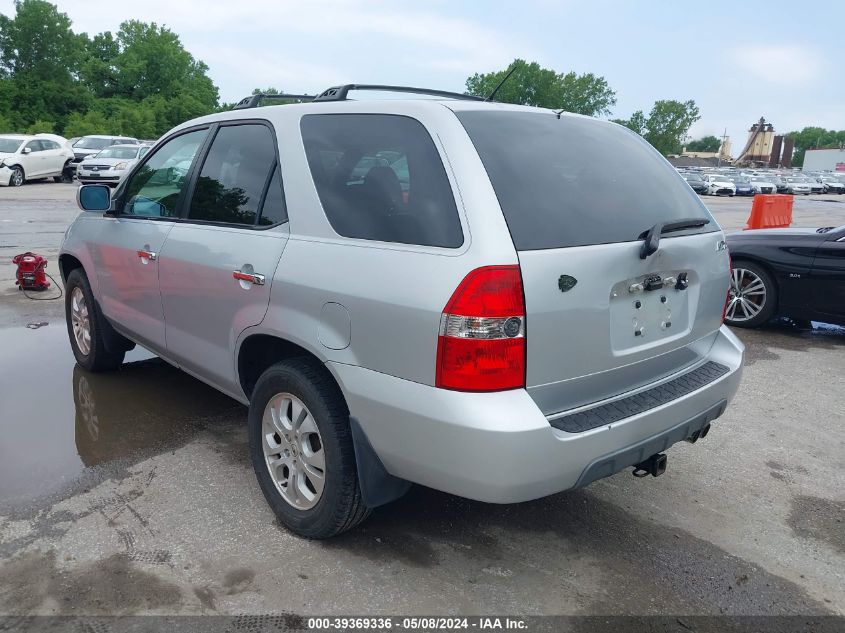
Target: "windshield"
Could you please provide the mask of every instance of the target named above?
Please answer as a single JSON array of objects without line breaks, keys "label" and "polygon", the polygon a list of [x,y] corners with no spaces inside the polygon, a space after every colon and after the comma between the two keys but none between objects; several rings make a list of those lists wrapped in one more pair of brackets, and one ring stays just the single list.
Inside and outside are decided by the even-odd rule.
[{"label": "windshield", "polygon": [[83,137],[72,146],[81,149],[102,149],[112,145],[112,141],[110,139]]},{"label": "windshield", "polygon": [[134,159],[137,157],[138,148],[130,148],[110,147],[103,150],[96,155],[96,158]]},{"label": "windshield", "polygon": [[[559,118],[552,113],[505,111],[458,111],[456,115],[468,133],[490,178],[517,250],[533,250],[632,241],[657,223],[690,218],[712,218],[692,190],[666,161],[639,136],[622,127],[591,119],[567,116]],[[711,232],[717,224],[711,221],[709,226],[694,232]]]},{"label": "windshield", "polygon": [[802,183],[809,182],[804,178],[797,178],[794,177],[790,178],[786,178],[787,182],[794,183]]},{"label": "windshield", "polygon": [[702,181],[701,177],[697,175],[690,174],[685,176],[686,181]]},{"label": "windshield", "polygon": [[20,146],[24,142],[20,139],[0,138],[0,153],[15,153]]},{"label": "windshield", "polygon": [[740,177],[734,177],[730,179],[736,184],[749,184],[750,182],[748,178]]}]

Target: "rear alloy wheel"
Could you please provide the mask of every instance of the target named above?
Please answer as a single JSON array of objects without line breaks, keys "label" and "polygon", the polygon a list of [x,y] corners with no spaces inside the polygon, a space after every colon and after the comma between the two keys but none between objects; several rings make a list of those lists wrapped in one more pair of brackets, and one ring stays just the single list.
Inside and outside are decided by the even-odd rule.
[{"label": "rear alloy wheel", "polygon": [[273,365],[261,375],[252,391],[248,419],[251,458],[260,488],[279,521],[291,531],[306,538],[318,539],[329,538],[354,527],[368,516],[369,510],[364,504],[359,484],[348,410],[342,394],[330,374],[318,361],[306,358],[295,358]]},{"label": "rear alloy wheel", "polygon": [[766,322],[773,316],[777,302],[777,290],[771,276],[757,264],[745,261],[738,261],[733,263],[730,292],[726,312],[726,321],[730,326],[745,327],[756,327]]},{"label": "rear alloy wheel", "polygon": [[16,166],[13,171],[12,175],[10,179],[10,184],[13,186],[18,187],[22,186],[25,182],[25,175],[22,167]]},{"label": "rear alloy wheel", "polygon": [[327,474],[322,439],[313,417],[307,406],[293,394],[284,392],[274,395],[267,404],[262,419],[262,433],[265,462],[276,489],[285,501],[295,508],[305,510],[314,507],[321,498]]}]

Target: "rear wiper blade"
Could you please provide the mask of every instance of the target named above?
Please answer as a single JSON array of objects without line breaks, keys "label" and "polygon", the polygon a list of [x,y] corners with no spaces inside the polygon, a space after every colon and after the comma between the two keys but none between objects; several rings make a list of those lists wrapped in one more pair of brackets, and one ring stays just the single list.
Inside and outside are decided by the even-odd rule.
[{"label": "rear wiper blade", "polygon": [[666,233],[688,229],[702,227],[710,223],[710,219],[706,218],[688,218],[670,222],[659,222],[646,231],[640,234],[639,239],[643,239],[644,241],[640,254],[640,259],[645,259],[657,251],[659,247],[660,236]]}]

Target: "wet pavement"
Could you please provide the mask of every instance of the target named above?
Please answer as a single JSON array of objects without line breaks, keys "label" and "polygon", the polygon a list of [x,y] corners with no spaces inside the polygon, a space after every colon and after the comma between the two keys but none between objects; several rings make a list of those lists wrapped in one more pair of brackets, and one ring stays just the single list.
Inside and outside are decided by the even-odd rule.
[{"label": "wet pavement", "polygon": [[55,498],[96,479],[116,475],[135,459],[177,446],[191,439],[201,421],[208,416],[235,410],[246,413],[241,405],[166,363],[139,347],[128,353],[123,367],[117,374],[91,374],[77,366],[70,349],[64,322],[54,322],[37,329],[11,328],[0,329],[0,347],[3,351],[4,368],[11,368],[0,387],[0,399],[3,403],[3,442],[0,446],[0,509],[26,507],[29,502]]},{"label": "wet pavement", "polygon": [[668,473],[659,478],[635,479],[626,471],[582,490],[522,504],[495,507],[416,487],[402,499],[376,511],[360,528],[325,543],[298,539],[277,525],[256,484],[248,458],[244,407],[138,348],[116,374],[91,374],[74,365],[59,301],[33,305],[8,292],[0,300],[0,614],[259,614],[394,613],[633,614],[845,614],[845,415],[842,392],[845,369],[845,330],[828,325],[804,331],[785,321],[757,331],[736,331],[747,345],[747,364],[739,395],[705,440],[670,448]]}]

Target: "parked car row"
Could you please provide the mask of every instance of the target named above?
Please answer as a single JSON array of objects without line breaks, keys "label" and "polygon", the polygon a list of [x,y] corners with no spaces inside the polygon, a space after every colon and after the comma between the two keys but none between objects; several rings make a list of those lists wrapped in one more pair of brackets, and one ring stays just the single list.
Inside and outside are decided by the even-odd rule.
[{"label": "parked car row", "polygon": [[826,194],[845,194],[845,173],[825,172],[807,173],[791,170],[750,170],[728,167],[719,169],[691,167],[677,169],[693,190],[701,195],[750,196],[758,194],[782,193],[795,195]]},{"label": "parked car row", "polygon": [[81,182],[103,182],[116,185],[120,179],[149,149],[156,141],[143,141],[127,136],[93,135],[69,139],[50,134],[25,135],[21,134],[0,134],[0,186],[22,186],[26,181],[54,178],[56,182],[70,182],[75,177]]}]

